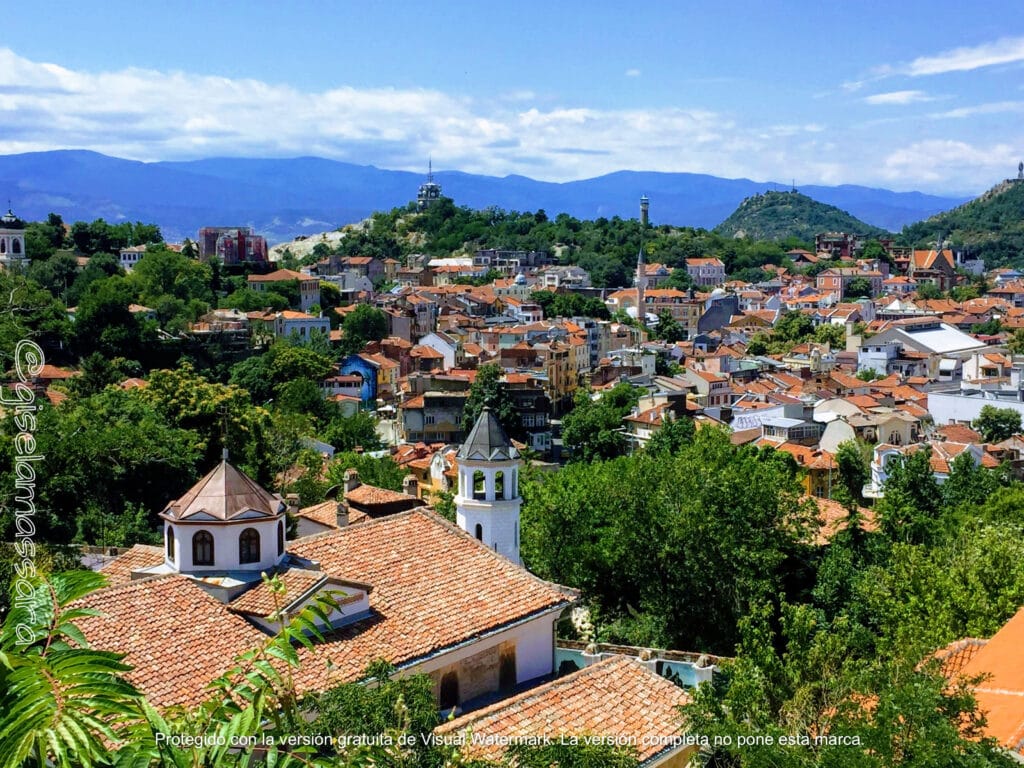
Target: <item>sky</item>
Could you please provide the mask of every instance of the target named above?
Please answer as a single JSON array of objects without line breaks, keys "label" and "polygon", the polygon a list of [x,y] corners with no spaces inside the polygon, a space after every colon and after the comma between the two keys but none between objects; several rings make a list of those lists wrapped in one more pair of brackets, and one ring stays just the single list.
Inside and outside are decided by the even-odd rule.
[{"label": "sky", "polygon": [[855,184],[956,195],[976,194],[1015,174],[1024,154],[1024,2],[1020,0],[930,0],[648,2],[442,2],[310,0],[105,1],[98,4],[56,1],[7,3],[0,24],[0,154],[74,148],[145,161],[222,157],[325,157],[369,166],[425,172],[429,157],[436,169],[567,182],[621,170],[684,172],[800,184]]}]

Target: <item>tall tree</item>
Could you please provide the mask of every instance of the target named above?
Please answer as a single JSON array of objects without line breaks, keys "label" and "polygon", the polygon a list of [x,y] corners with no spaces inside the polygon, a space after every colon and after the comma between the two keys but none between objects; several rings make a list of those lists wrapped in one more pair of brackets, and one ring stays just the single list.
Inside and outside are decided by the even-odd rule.
[{"label": "tall tree", "polygon": [[523,428],[506,383],[502,381],[503,371],[497,363],[482,365],[478,370],[464,408],[462,425],[464,432],[468,433],[476,422],[483,408],[488,407],[510,436],[522,438]]}]

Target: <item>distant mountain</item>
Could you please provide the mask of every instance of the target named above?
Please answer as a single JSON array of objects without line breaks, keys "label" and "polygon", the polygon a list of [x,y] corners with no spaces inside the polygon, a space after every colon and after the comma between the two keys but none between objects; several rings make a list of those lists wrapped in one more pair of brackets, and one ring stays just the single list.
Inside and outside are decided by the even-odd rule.
[{"label": "distant mountain", "polygon": [[939,239],[969,256],[983,258],[989,268],[1006,265],[1024,267],[1024,180],[1006,180],[974,200],[958,207],[907,227],[903,231],[904,236],[915,245],[930,247]]},{"label": "distant mountain", "polygon": [[885,234],[885,230],[866,223],[832,205],[827,205],[799,192],[788,191],[784,192],[768,192],[746,198],[732,214],[715,228],[715,232],[730,237],[744,237],[754,240],[781,240],[792,236],[812,243],[817,233],[829,231],[848,232],[875,236]]},{"label": "distant mountain", "polygon": [[[185,162],[142,163],[79,150],[58,151],[0,156],[0,198],[10,198],[17,213],[28,219],[40,219],[53,210],[68,220],[136,220],[159,223],[167,239],[194,238],[199,227],[207,225],[250,225],[274,243],[329,229],[367,217],[372,212],[404,205],[415,198],[422,175],[309,157],[286,159],[252,159],[218,158]],[[637,217],[639,196],[646,193],[651,199],[651,222],[709,228],[721,222],[745,198],[780,185],[696,174],[622,171],[591,179],[562,183],[541,182],[521,176],[491,177],[453,171],[434,174],[444,192],[459,204],[477,208],[493,206],[518,211],[544,209],[551,217],[563,212],[581,218]],[[963,198],[950,198],[854,186],[810,187],[801,190],[819,201],[838,206],[875,225],[894,230],[964,202]]]}]

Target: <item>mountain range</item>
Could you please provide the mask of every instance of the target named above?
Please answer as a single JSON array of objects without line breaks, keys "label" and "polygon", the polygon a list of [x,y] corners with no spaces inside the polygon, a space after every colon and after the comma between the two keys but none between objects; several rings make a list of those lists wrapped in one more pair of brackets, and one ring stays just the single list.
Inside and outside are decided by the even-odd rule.
[{"label": "mountain range", "polygon": [[[191,161],[138,162],[81,150],[61,150],[0,156],[0,197],[9,198],[16,214],[27,220],[43,219],[50,211],[60,213],[66,221],[128,220],[159,224],[167,240],[195,237],[200,226],[251,226],[272,244],[337,227],[412,201],[425,176],[311,157],[284,159],[215,158]],[[520,211],[544,209],[551,217],[563,212],[581,218],[638,217],[640,195],[649,195],[652,223],[711,228],[724,221],[745,198],[790,185],[697,174],[621,171],[590,179],[560,183],[539,181],[516,175],[497,177],[443,170],[433,177],[457,204],[479,209],[491,206]],[[894,230],[962,204],[966,199],[848,185],[800,187],[800,192],[883,229]]]}]

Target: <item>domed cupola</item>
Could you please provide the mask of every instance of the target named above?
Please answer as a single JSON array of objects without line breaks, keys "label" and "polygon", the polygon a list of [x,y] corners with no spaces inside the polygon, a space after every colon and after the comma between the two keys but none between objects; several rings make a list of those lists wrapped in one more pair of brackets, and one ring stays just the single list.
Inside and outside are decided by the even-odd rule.
[{"label": "domed cupola", "polygon": [[277,566],[285,556],[286,540],[286,503],[280,496],[269,492],[228,462],[226,458],[180,498],[170,503],[160,515],[165,520],[165,566],[171,570],[197,576],[228,572],[260,572]]}]

